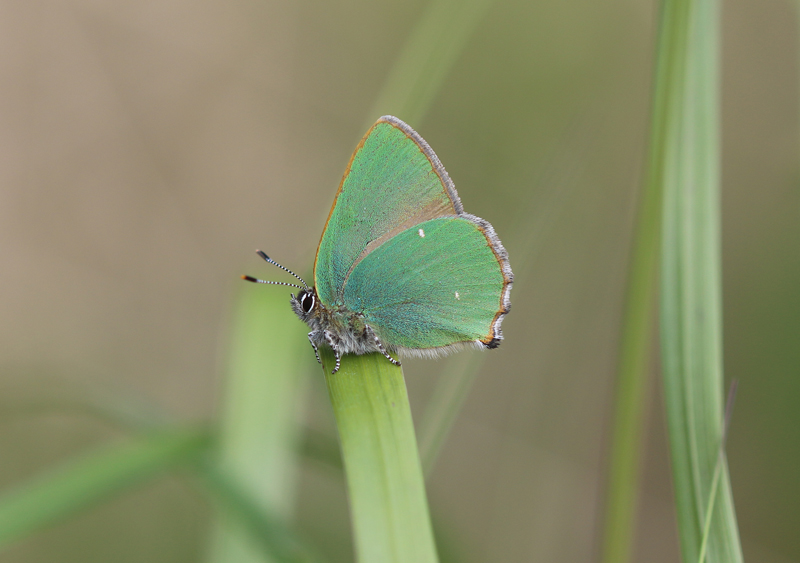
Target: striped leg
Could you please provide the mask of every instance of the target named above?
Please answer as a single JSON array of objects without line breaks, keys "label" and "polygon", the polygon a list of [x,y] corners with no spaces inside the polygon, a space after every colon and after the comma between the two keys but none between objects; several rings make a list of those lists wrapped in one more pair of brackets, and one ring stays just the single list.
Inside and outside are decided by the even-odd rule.
[{"label": "striped leg", "polygon": [[377,336],[369,325],[365,325],[367,330],[369,334],[373,339],[378,349],[390,362],[396,366],[401,366],[401,363],[397,360],[396,360],[387,352]]},{"label": "striped leg", "polygon": [[314,341],[314,337],[317,335],[317,331],[313,331],[308,333],[308,338],[314,350],[316,358],[318,362],[318,363],[322,364],[318,351],[318,348]]},{"label": "striped leg", "polygon": [[324,331],[323,335],[325,339],[333,351],[336,359],[335,366],[331,374],[335,374],[339,370],[340,366],[340,354],[333,337],[329,331]]}]

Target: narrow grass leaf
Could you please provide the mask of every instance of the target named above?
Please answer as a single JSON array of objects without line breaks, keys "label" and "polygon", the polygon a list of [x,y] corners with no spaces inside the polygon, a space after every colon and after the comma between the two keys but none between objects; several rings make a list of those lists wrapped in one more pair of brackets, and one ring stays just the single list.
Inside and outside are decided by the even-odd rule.
[{"label": "narrow grass leaf", "polygon": [[[299,465],[298,454],[300,431],[298,411],[303,393],[307,363],[302,360],[311,352],[302,325],[291,311],[286,291],[243,284],[233,320],[231,347],[224,393],[224,401],[216,460],[221,470],[243,490],[254,504],[286,521],[292,516]],[[254,542],[250,533],[242,528],[242,513],[231,515],[223,511],[214,534],[210,560],[217,562],[265,563],[271,560],[260,542]],[[254,512],[249,511],[244,514],[245,519]]]},{"label": "narrow grass leaf", "polygon": [[331,351],[325,347],[320,349],[329,393],[337,424],[345,469],[357,558],[360,563],[428,563],[437,561],[421,466],[402,369],[391,364],[381,354],[343,355],[340,370],[331,375],[335,362]]},{"label": "narrow grass leaf", "polygon": [[[553,159],[540,177],[532,184],[549,187],[545,194],[532,190],[527,202],[518,210],[519,218],[512,240],[516,241],[514,258],[515,290],[524,292],[531,279],[530,272],[545,245],[547,235],[551,233],[557,220],[565,216],[566,205],[578,194],[579,176],[587,159],[575,158],[575,154],[586,155],[589,149],[586,145],[587,135],[578,135],[573,132],[567,143],[560,147],[558,158]],[[486,360],[496,354],[477,351],[465,351],[446,359],[445,367],[437,378],[433,392],[425,408],[420,425],[420,453],[426,478],[431,475],[440,451],[472,387]]]},{"label": "narrow grass leaf", "polygon": [[714,474],[707,504],[702,537],[698,562],[701,563],[705,561],[712,520],[717,494],[721,472],[725,462],[725,448],[732,408],[737,386],[737,380],[732,380],[725,412],[725,418],[722,437],[718,455],[714,470]]},{"label": "narrow grass leaf", "polygon": [[475,380],[483,365],[485,355],[479,351],[464,351],[448,361],[445,368],[437,377],[436,385],[429,401],[425,408],[420,425],[420,455],[424,473],[427,477],[431,473],[442,446],[454,423],[456,418],[472,387]]},{"label": "narrow grass leaf", "polygon": [[99,382],[79,383],[73,380],[54,377],[39,380],[35,385],[31,385],[32,377],[19,377],[27,383],[23,389],[3,389],[0,401],[0,424],[17,418],[51,415],[56,413],[82,417],[89,417],[124,431],[139,433],[166,427],[174,422],[156,405],[141,397],[137,397],[129,390],[114,389]]},{"label": "narrow grass leaf", "polygon": [[396,115],[416,128],[422,121],[451,69],[461,54],[469,38],[490,6],[493,0],[432,0],[410,33],[401,51],[388,74],[380,93],[374,103],[365,125],[369,128],[378,116],[386,114]]},{"label": "narrow grass leaf", "polygon": [[[672,99],[665,130],[665,155],[663,172],[664,202],[661,281],[661,326],[663,377],[681,550],[684,562],[699,561],[705,520],[712,507],[705,562],[735,563],[743,561],[727,468],[723,458],[716,486],[714,476],[723,435],[723,395],[719,177],[719,8],[716,0],[684,0],[664,3],[663,17],[675,30],[667,55],[673,60],[676,71],[668,80]],[[715,496],[711,490],[719,486]]]},{"label": "narrow grass leaf", "polygon": [[195,429],[177,429],[141,436],[125,444],[110,446],[70,461],[16,488],[6,492],[0,498],[0,546],[4,546],[69,517],[82,510],[107,499],[115,494],[177,465],[191,460],[208,449],[210,441],[208,431]]},{"label": "narrow grass leaf", "polygon": [[343,469],[341,454],[338,442],[333,438],[327,434],[312,428],[306,428],[303,433],[303,440],[301,446],[300,452],[305,459],[312,460],[320,464],[340,473]]},{"label": "narrow grass leaf", "polygon": [[672,12],[682,9],[666,0],[662,4],[659,23],[649,142],[644,184],[639,198],[625,299],[617,375],[615,384],[604,511],[601,556],[603,563],[626,563],[630,561],[635,528],[635,517],[639,491],[644,405],[650,389],[649,370],[655,313],[663,194],[663,176],[668,146],[666,136],[668,120],[677,101],[672,82],[680,74],[683,57],[674,51],[683,45],[681,34],[685,31]]},{"label": "narrow grass leaf", "polygon": [[[230,530],[235,530],[236,536],[249,550],[239,552],[249,556],[254,554],[259,555],[266,560],[278,563],[318,563],[324,560],[313,549],[288,526],[282,517],[263,505],[259,497],[251,492],[244,483],[229,474],[209,457],[198,461],[196,468],[204,486],[204,492],[209,493],[217,502],[225,515],[225,521]],[[245,561],[245,559],[232,559],[228,561]],[[230,550],[231,554],[238,553]]]}]

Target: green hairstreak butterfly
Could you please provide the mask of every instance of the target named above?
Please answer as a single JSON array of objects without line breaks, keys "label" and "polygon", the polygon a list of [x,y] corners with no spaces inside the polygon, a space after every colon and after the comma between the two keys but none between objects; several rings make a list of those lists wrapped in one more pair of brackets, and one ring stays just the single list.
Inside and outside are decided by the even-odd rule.
[{"label": "green hairstreak butterfly", "polygon": [[496,349],[502,339],[501,324],[510,307],[510,293],[513,277],[506,251],[489,222],[465,212],[451,179],[432,149],[411,127],[393,116],[383,116],[369,129],[355,150],[344,173],[318,247],[314,267],[314,287],[309,287],[302,279],[258,250],[260,257],[295,276],[303,285],[265,281],[243,275],[247,281],[293,286],[301,290],[290,298],[293,311],[312,329],[308,336],[319,362],[318,345],[329,345],[336,355],[334,373],[339,369],[341,354],[382,353],[391,363],[400,364],[389,352],[425,357],[436,357],[467,347]]}]

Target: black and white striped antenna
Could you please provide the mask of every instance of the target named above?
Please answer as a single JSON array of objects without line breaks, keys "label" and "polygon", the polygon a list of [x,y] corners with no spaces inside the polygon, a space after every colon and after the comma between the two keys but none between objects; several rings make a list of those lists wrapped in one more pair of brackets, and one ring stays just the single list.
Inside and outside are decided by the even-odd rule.
[{"label": "black and white striped antenna", "polygon": [[283,270],[289,273],[301,281],[304,287],[295,284],[283,282],[267,281],[245,275],[242,276],[242,279],[255,283],[271,284],[295,287],[299,289],[309,289],[305,281],[299,276],[292,271],[276,262],[273,260],[261,250],[256,250],[256,253],[267,262],[278,267]]}]

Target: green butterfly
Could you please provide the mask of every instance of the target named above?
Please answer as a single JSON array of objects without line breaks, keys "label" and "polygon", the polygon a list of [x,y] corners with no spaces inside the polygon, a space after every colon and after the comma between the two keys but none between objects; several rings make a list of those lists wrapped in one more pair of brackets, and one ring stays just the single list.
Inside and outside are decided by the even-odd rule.
[{"label": "green butterfly", "polygon": [[333,349],[337,361],[333,373],[339,370],[341,354],[379,352],[395,365],[401,365],[389,352],[422,357],[436,357],[467,347],[496,349],[502,339],[501,324],[510,307],[510,293],[513,277],[507,253],[491,225],[481,218],[465,213],[455,187],[433,150],[411,127],[395,117],[383,116],[370,128],[355,150],[343,176],[319,244],[314,265],[314,287],[309,287],[301,278],[259,251],[262,258],[297,277],[304,286],[242,276],[249,281],[293,286],[302,290],[291,298],[291,306],[298,317],[312,329],[307,335],[319,362],[318,346],[326,344]]}]

